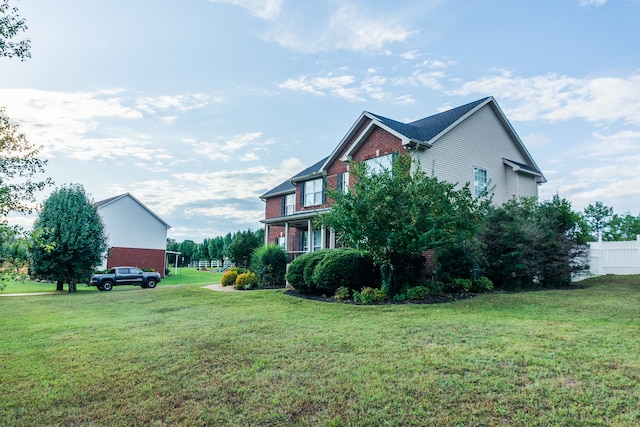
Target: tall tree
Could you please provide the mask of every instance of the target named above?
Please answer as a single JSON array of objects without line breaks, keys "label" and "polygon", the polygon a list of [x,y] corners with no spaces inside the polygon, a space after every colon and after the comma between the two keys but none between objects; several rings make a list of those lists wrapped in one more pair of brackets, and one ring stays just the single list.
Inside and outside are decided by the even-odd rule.
[{"label": "tall tree", "polygon": [[252,255],[255,249],[261,246],[262,242],[258,240],[256,233],[250,230],[242,232],[238,232],[235,236],[227,249],[227,254],[232,261],[239,267],[245,268],[249,267]]},{"label": "tall tree", "polygon": [[572,211],[569,202],[556,195],[552,200],[539,203],[535,198],[526,198],[509,201],[502,206],[491,209],[486,217],[481,238],[485,246],[486,274],[493,282],[496,288],[517,290],[540,287],[553,288],[569,285],[573,275],[588,269],[586,262],[587,246],[587,231],[580,215]]},{"label": "tall tree", "polygon": [[33,180],[34,176],[44,172],[44,167],[47,162],[36,157],[41,150],[28,142],[24,134],[19,132],[18,126],[12,123],[6,114],[4,108],[0,108],[0,216],[5,216],[10,212],[29,213],[33,211],[33,204],[36,199],[36,193],[53,184],[52,178],[45,178],[41,180]]},{"label": "tall tree", "polygon": [[30,50],[30,40],[26,39],[18,41],[12,41],[20,32],[24,32],[27,28],[25,19],[19,17],[17,7],[9,5],[9,0],[0,0],[0,57],[12,58],[17,57],[23,61],[31,57]]},{"label": "tall tree", "polygon": [[584,215],[594,240],[600,240],[607,229],[607,225],[613,214],[613,208],[606,206],[600,201],[596,201],[595,204],[591,204],[584,208]]},{"label": "tall tree", "polygon": [[640,216],[634,216],[629,213],[623,215],[613,214],[608,223],[602,237],[606,241],[621,241],[636,240],[638,235],[640,235]]},{"label": "tall tree", "polygon": [[339,242],[345,246],[368,251],[381,268],[383,286],[390,297],[399,293],[402,287],[415,281],[416,277],[407,277],[406,272],[416,271],[416,267],[424,263],[423,253],[428,250],[436,249],[471,236],[475,219],[480,209],[481,202],[474,198],[467,187],[456,189],[456,185],[442,181],[425,173],[417,163],[412,169],[412,160],[407,154],[397,155],[390,170],[385,168],[375,173],[370,173],[365,163],[351,164],[351,173],[354,178],[354,188],[346,192],[334,189],[328,189],[328,196],[334,200],[331,211],[322,217],[320,221],[336,231]]},{"label": "tall tree", "polygon": [[68,292],[75,292],[77,282],[87,280],[93,269],[100,264],[107,249],[107,239],[103,223],[94,204],[80,184],[71,184],[57,189],[46,199],[33,228],[30,252],[32,273],[37,276],[54,280],[59,284],[68,283]]}]

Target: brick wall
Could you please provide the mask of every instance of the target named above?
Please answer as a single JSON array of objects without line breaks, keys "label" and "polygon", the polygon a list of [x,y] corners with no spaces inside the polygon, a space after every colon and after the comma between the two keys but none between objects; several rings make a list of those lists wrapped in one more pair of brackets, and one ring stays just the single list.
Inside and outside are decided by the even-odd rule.
[{"label": "brick wall", "polygon": [[132,266],[144,269],[150,268],[160,273],[163,278],[165,275],[165,251],[156,249],[125,248],[121,247],[111,247],[107,262],[107,267],[108,269],[119,266]]}]

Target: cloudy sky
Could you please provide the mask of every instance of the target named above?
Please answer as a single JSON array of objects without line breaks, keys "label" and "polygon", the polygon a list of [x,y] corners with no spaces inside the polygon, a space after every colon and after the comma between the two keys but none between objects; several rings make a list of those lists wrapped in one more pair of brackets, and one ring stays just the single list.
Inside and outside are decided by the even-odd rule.
[{"label": "cloudy sky", "polygon": [[[96,201],[129,191],[170,224],[169,238],[199,240],[259,226],[265,208],[258,196],[331,152],[364,109],[397,120],[414,120],[491,95],[495,97],[549,181],[539,191],[545,199],[557,193],[570,201],[576,211],[597,200],[613,207],[617,213],[640,214],[640,0],[563,0],[557,1],[469,0],[196,0],[180,1],[158,0],[12,0],[28,23],[33,57],[25,62],[4,59],[0,63],[0,105],[34,144],[43,146],[42,156],[48,159],[47,173],[58,185],[80,182]],[[32,217],[12,217],[12,222],[31,228]]]}]

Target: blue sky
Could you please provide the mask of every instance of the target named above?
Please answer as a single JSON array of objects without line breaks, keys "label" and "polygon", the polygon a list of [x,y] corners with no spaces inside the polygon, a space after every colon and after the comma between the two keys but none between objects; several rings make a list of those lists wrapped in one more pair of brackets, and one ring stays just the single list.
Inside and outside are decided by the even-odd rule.
[{"label": "blue sky", "polygon": [[[0,103],[32,143],[43,146],[42,156],[48,159],[47,173],[59,184],[81,183],[96,201],[129,191],[170,224],[169,238],[196,240],[261,226],[265,206],[258,196],[331,152],[364,109],[397,120],[414,120],[488,96],[494,96],[549,181],[539,189],[543,199],[557,194],[569,200],[576,211],[599,199],[619,213],[640,214],[640,24],[640,0],[477,1],[381,0],[247,0],[129,1],[13,0],[30,27],[26,34],[32,42],[32,58],[24,62],[4,60],[0,63]],[[30,229],[33,217],[11,217],[12,222]]]}]

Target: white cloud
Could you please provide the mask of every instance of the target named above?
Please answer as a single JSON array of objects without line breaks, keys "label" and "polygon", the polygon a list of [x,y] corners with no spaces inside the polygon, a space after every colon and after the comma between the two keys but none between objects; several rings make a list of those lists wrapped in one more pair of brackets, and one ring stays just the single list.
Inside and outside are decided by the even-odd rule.
[{"label": "white cloud", "polygon": [[608,0],[580,0],[579,4],[580,4],[581,7],[590,6],[600,6],[604,5],[607,1]]},{"label": "white cloud", "polygon": [[393,43],[404,42],[417,32],[406,27],[401,20],[390,16],[372,16],[363,9],[351,4],[343,4],[328,17],[327,21],[321,21],[322,16],[313,16],[311,21],[315,21],[315,26],[309,26],[301,27],[297,22],[300,17],[295,17],[289,21],[280,23],[266,36],[267,40],[275,42],[286,48],[304,52],[317,52],[341,49],[357,51],[378,51],[384,54],[388,50],[384,47]]},{"label": "white cloud", "polygon": [[192,138],[183,140],[183,142],[193,146],[195,152],[212,160],[221,160],[228,162],[237,159],[245,161],[259,160],[259,156],[254,152],[261,150],[264,146],[272,143],[272,140],[260,141],[262,137],[262,132],[253,132],[249,133],[236,135],[229,138],[223,137],[219,137],[212,141],[198,141]]},{"label": "white cloud", "polygon": [[154,97],[148,97],[144,96],[137,99],[135,103],[136,108],[148,113],[155,113],[159,110],[170,110],[187,111],[204,107],[210,102],[222,102],[222,98],[218,97],[211,98],[210,96],[202,93],[194,93],[196,94],[184,95],[162,95]]},{"label": "white cloud", "polygon": [[208,0],[213,3],[220,3],[229,4],[241,7],[247,10],[252,14],[260,18],[268,20],[276,19],[280,14],[283,0]]},{"label": "white cloud", "polygon": [[501,102],[511,120],[516,121],[534,121],[538,120],[555,121],[565,121],[573,119],[582,119],[593,122],[611,122],[619,120],[633,124],[640,124],[640,75],[632,75],[628,77],[598,77],[590,79],[556,75],[552,73],[540,76],[521,77],[503,71],[502,75],[487,77],[464,83],[457,89],[445,91],[449,94],[467,96],[471,94],[494,95]]}]

